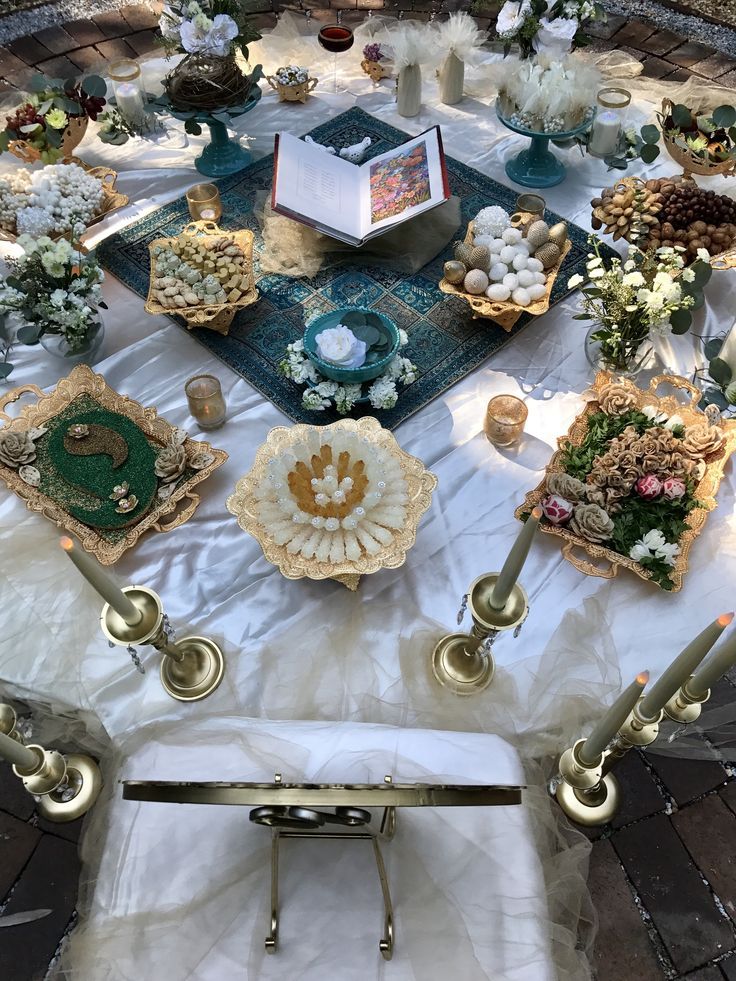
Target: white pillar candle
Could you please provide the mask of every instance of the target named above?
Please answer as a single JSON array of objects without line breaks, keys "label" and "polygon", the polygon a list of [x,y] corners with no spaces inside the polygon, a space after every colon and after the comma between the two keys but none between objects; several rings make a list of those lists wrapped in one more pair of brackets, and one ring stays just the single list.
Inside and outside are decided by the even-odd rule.
[{"label": "white pillar candle", "polygon": [[633,709],[649,679],[649,672],[645,671],[639,674],[628,688],[623,691],[606,713],[598,722],[579,751],[579,761],[585,765],[590,765],[595,762],[614,738],[619,731]]},{"label": "white pillar candle", "polygon": [[94,558],[75,546],[72,540],[65,536],[60,539],[60,545],[80,572],[100,595],[122,618],[130,626],[134,626],[140,622],[142,615],[131,601],[106,574]]},{"label": "white pillar candle", "polygon": [[695,637],[671,664],[641,702],[640,713],[643,719],[654,719],[669,700],[686,682],[721,635],[726,626],[731,622],[733,614],[724,614],[718,618]]},{"label": "white pillar candle", "polygon": [[[697,671],[691,680],[686,683],[687,693],[696,698],[703,696],[722,676],[736,664],[736,631],[734,631],[724,644],[707,659]],[[727,619],[728,624],[732,621],[734,613],[724,615],[721,619]]]},{"label": "white pillar candle", "polygon": [[116,85],[115,96],[119,112],[128,122],[134,125],[140,123],[145,114],[145,109],[143,97],[140,87],[134,82],[121,82]]},{"label": "white pillar candle", "polygon": [[736,323],[734,323],[726,337],[723,344],[718,357],[727,363],[731,369],[732,373],[732,381],[736,379]]},{"label": "white pillar candle", "polygon": [[38,765],[38,758],[36,753],[31,749],[26,747],[9,736],[0,732],[0,758],[24,770],[30,770],[34,768]]},{"label": "white pillar candle", "polygon": [[522,528],[508,555],[491,594],[489,602],[494,611],[503,609],[519,576],[530,549],[542,512],[541,507],[536,506]]},{"label": "white pillar candle", "polygon": [[618,144],[621,123],[619,114],[610,108],[598,112],[594,121],[590,138],[588,144],[588,151],[595,156],[604,157],[614,152]]}]

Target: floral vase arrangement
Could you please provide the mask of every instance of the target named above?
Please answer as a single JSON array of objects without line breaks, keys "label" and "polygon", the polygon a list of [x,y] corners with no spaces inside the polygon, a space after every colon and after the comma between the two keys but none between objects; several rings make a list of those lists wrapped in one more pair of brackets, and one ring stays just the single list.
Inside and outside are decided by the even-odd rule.
[{"label": "floral vase arrangement", "polygon": [[[75,362],[91,358],[101,343],[104,330],[98,309],[107,309],[100,292],[104,274],[93,255],[81,252],[78,242],[63,238],[55,241],[45,237],[20,236],[17,243],[23,248],[23,255],[7,259],[12,272],[0,285],[0,314],[14,312],[25,323],[17,331],[17,341],[31,345],[39,342],[50,352]],[[4,345],[4,360],[0,365],[0,378],[6,378],[12,371],[9,356],[12,345],[6,341]]]},{"label": "floral vase arrangement", "polygon": [[485,35],[477,27],[472,17],[464,12],[450,13],[448,20],[437,25],[437,44],[444,57],[439,69],[440,102],[451,105],[458,103],[463,97],[465,64],[477,63]]},{"label": "floral vase arrangement", "polygon": [[[709,280],[712,272],[705,249],[689,267],[685,268],[684,250],[666,247],[644,252],[632,246],[625,262],[615,257],[607,268],[601,255],[598,239],[591,238],[593,252],[589,254],[587,264],[588,285],[582,288],[582,311],[573,319],[594,321],[593,329],[589,331],[587,352],[592,364],[620,373],[634,373],[642,367],[650,351],[642,351],[642,346],[652,335],[681,334],[688,332],[692,322],[692,310],[703,304],[703,288]],[[567,282],[570,290],[584,283],[583,276],[576,274]]]},{"label": "floral vase arrangement", "polygon": [[260,34],[249,26],[245,3],[240,0],[189,0],[179,0],[164,6],[159,22],[159,27],[167,52],[184,51],[185,57],[164,80],[166,93],[176,108],[208,111],[244,104],[257,77],[257,73],[246,75],[236,60],[236,52],[247,58],[247,44],[260,38]]},{"label": "floral vase arrangement", "polygon": [[434,48],[428,28],[415,25],[411,23],[399,22],[403,24],[392,33],[391,40],[394,53],[394,63],[397,74],[397,110],[400,116],[415,117],[421,109],[422,93],[422,64],[433,57]]},{"label": "floral vase arrangement", "polygon": [[[280,373],[298,384],[307,386],[302,397],[303,409],[320,412],[333,408],[341,415],[347,415],[359,401],[367,402],[376,410],[393,408],[398,400],[398,385],[407,386],[417,379],[417,367],[407,358],[399,355],[393,358],[385,370],[369,383],[346,384],[328,378],[319,371],[306,352],[304,341],[301,339],[287,346],[284,358],[279,365]],[[322,360],[341,368],[355,369],[363,366],[370,355],[368,344],[356,336],[349,327],[340,325],[322,332],[317,338],[317,352]],[[408,334],[399,329],[399,350],[408,345]],[[380,357],[381,351],[373,353]]]},{"label": "floral vase arrangement", "polygon": [[42,75],[36,75],[31,80],[22,105],[6,118],[6,127],[0,134],[0,153],[9,150],[28,162],[40,160],[48,165],[70,157],[84,136],[89,120],[95,121],[105,105],[106,84],[100,76],[90,75],[78,80],[72,79],[65,81],[51,80]]},{"label": "floral vase arrangement", "polygon": [[387,64],[388,56],[385,52],[383,47],[380,43],[372,42],[365,45],[363,49],[363,59],[361,62],[361,66],[364,72],[369,75],[372,81],[377,84],[380,80],[391,76],[391,71]]},{"label": "floral vase arrangement", "polygon": [[[587,39],[583,30],[584,22],[606,19],[603,6],[590,0],[506,0],[499,12],[496,24],[496,35],[504,43],[504,53],[508,54],[513,44],[518,45],[522,59],[535,54],[546,54],[555,59],[560,59],[574,49],[585,44]],[[482,1],[476,5],[476,12],[481,12],[483,5]]]},{"label": "floral vase arrangement", "polygon": [[581,538],[637,562],[663,590],[673,589],[672,573],[680,554],[682,534],[689,528],[688,514],[702,505],[695,493],[709,463],[725,453],[725,438],[720,425],[711,426],[704,416],[701,423],[686,425],[678,414],[668,415],[651,404],[639,407],[635,388],[614,380],[597,391],[598,409],[587,416],[587,432],[580,444],[562,443],[557,469],[546,476],[542,500],[543,522],[566,528]]}]

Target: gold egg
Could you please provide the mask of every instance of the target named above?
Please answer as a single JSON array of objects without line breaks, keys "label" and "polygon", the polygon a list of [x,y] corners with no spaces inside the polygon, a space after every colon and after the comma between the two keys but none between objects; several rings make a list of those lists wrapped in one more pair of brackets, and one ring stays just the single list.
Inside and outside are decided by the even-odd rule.
[{"label": "gold egg", "polygon": [[458,284],[463,281],[467,272],[467,268],[463,262],[456,260],[449,260],[444,265],[444,277],[450,284]]},{"label": "gold egg", "polygon": [[558,222],[549,229],[549,240],[560,248],[562,248],[568,237],[567,226],[565,222]]}]

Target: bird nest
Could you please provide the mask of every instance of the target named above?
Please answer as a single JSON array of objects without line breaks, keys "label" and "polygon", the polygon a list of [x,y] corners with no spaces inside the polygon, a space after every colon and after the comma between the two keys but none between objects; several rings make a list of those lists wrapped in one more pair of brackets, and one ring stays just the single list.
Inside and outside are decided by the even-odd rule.
[{"label": "bird nest", "polygon": [[191,54],[184,58],[165,78],[164,87],[172,105],[177,109],[211,111],[245,103],[253,82],[252,76],[244,74],[233,56],[219,57]]}]

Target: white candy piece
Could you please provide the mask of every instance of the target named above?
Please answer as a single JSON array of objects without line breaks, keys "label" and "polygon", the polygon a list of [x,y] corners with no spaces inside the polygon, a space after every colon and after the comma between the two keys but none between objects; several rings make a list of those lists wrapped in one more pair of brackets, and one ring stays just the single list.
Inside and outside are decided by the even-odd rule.
[{"label": "white candy piece", "polygon": [[546,294],[546,286],[536,283],[527,287],[527,292],[532,301],[540,299]]},{"label": "white candy piece", "polygon": [[531,255],[527,262],[527,268],[534,272],[542,272],[544,267],[542,261]]},{"label": "white candy piece", "polygon": [[499,253],[506,243],[503,238],[493,238],[489,246],[491,252],[495,253]]},{"label": "white candy piece", "polygon": [[528,266],[528,257],[522,254],[517,254],[514,258],[512,263],[513,267],[516,271],[526,270]]},{"label": "white candy piece", "polygon": [[536,284],[534,273],[527,269],[520,269],[517,275],[519,287],[528,288]]},{"label": "white candy piece", "polygon": [[496,240],[492,236],[488,235],[480,235],[478,236],[474,236],[473,240],[473,244],[479,246],[485,246],[489,248],[489,252],[491,250],[493,245]]},{"label": "white candy piece", "polygon": [[519,252],[518,248],[516,246],[506,245],[501,249],[500,254],[501,261],[510,265]]},{"label": "white candy piece", "polygon": [[490,299],[496,301],[503,301],[508,299],[511,294],[511,290],[501,283],[495,283],[488,287],[486,291],[486,296]]},{"label": "white candy piece", "polygon": [[508,245],[514,245],[519,243],[522,239],[522,234],[520,230],[515,228],[507,228],[502,234],[503,241]]},{"label": "white candy piece", "polygon": [[512,292],[512,300],[517,304],[524,307],[529,305],[531,301],[530,295],[527,289],[519,287]]},{"label": "white candy piece", "polygon": [[514,273],[509,273],[503,277],[503,285],[512,291],[516,289],[519,285],[518,276]]},{"label": "white candy piece", "polygon": [[501,282],[507,274],[508,270],[506,265],[500,262],[491,266],[489,277],[492,282]]},{"label": "white candy piece", "polygon": [[489,268],[500,263],[500,254],[498,253],[492,252],[490,256],[490,264]]},{"label": "white candy piece", "polygon": [[535,282],[538,284],[546,284],[546,275],[542,272],[535,272],[534,274],[535,278]]}]

